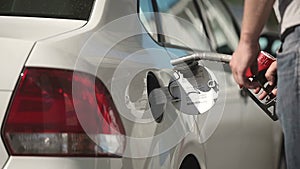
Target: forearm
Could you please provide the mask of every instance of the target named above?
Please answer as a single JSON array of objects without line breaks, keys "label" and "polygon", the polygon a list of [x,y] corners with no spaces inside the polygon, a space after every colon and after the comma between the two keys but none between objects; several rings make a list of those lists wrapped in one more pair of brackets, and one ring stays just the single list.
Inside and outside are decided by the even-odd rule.
[{"label": "forearm", "polygon": [[241,36],[241,42],[246,43],[251,43],[249,44],[257,43],[261,32],[271,12],[275,0],[245,0],[243,21],[242,25]]}]

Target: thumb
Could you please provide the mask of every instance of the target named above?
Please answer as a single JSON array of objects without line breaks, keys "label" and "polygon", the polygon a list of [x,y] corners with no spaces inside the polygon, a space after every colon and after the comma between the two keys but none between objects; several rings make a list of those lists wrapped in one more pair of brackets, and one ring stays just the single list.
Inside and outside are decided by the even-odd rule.
[{"label": "thumb", "polygon": [[272,85],[276,83],[277,71],[277,61],[274,61],[270,66],[266,72],[265,76],[268,81],[269,85]]}]

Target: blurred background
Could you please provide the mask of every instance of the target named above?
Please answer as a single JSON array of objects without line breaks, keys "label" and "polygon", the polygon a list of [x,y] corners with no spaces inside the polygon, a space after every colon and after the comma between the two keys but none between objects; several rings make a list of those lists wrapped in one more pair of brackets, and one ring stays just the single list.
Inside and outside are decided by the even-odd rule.
[{"label": "blurred background", "polygon": [[[274,11],[272,11],[267,23],[262,32],[261,38],[259,40],[260,45],[262,50],[269,52],[271,54],[276,57],[276,51],[280,48],[281,44],[279,33],[280,31],[277,19],[276,18]],[[241,24],[243,15],[243,6],[244,0],[224,0],[224,2],[226,2],[229,8],[236,19],[236,20],[241,28]]]},{"label": "blurred background", "polygon": [[[225,0],[225,1],[228,5],[233,14],[239,23],[240,25],[241,23],[243,12],[243,6],[244,0]],[[264,30],[264,31],[269,32],[277,33],[279,32],[278,23],[275,15],[273,11]]]}]

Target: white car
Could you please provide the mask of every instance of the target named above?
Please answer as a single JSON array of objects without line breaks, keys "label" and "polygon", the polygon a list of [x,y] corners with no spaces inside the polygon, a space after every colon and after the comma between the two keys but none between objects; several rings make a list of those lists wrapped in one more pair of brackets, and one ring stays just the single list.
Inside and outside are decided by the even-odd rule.
[{"label": "white car", "polygon": [[215,52],[231,54],[238,42],[238,29],[224,3],[218,0],[30,0],[0,0],[0,48],[2,61],[0,63],[0,120],[1,128],[0,151],[0,167],[6,169],[80,169],[100,168],[105,169],[192,169],[273,169],[281,167],[282,155],[282,133],[278,122],[273,121],[248,97],[241,95],[231,75],[229,65],[207,61],[194,61],[181,67],[172,66],[171,61],[197,52]]}]

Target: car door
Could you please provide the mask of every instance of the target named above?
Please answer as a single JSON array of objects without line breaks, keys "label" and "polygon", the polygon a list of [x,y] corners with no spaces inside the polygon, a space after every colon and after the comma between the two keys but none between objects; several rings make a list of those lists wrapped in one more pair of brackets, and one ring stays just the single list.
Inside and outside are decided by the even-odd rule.
[{"label": "car door", "polygon": [[[234,129],[240,133],[240,144],[236,144],[225,152],[232,152],[235,147],[239,147],[241,152],[240,153],[239,162],[235,162],[236,164],[240,163],[238,168],[276,168],[277,163],[277,159],[279,156],[280,145],[281,141],[280,137],[281,133],[279,127],[278,122],[274,122],[266,115],[263,112],[249,97],[239,90],[232,78],[230,78],[227,84],[227,89],[233,94],[226,100],[232,100],[231,106],[230,111],[240,111],[239,114],[241,125],[238,130]],[[238,33],[237,27],[231,15],[228,11],[223,1],[213,0],[203,0],[203,8],[205,11],[208,24],[213,45],[215,50],[221,53],[231,54],[237,46],[238,40]],[[210,163],[213,168],[221,168],[215,164],[217,163],[212,162]],[[211,156],[218,156],[223,159],[227,157],[212,153]],[[230,70],[228,66],[227,70],[227,74],[230,74]],[[232,103],[239,104],[238,108],[232,104]],[[220,137],[217,141],[223,141]],[[206,144],[210,147],[214,145]],[[225,162],[230,166],[229,162]],[[210,154],[209,150],[207,154]],[[225,116],[230,116],[229,114]]]}]

